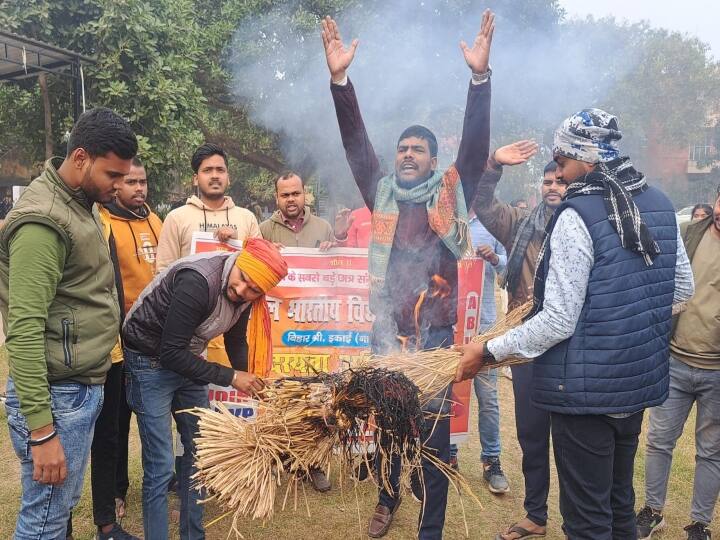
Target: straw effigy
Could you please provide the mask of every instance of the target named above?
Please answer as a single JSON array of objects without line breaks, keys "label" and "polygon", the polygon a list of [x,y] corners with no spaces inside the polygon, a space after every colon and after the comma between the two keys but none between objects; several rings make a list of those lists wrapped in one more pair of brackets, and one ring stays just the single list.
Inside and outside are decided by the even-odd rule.
[{"label": "straw effigy", "polygon": [[[375,451],[381,453],[383,466],[374,481],[388,489],[391,458],[398,457],[401,463],[401,483],[407,486],[411,472],[421,470],[421,458],[429,459],[447,476],[457,491],[462,490],[480,504],[463,477],[422,446],[420,436],[425,422],[433,420],[424,417],[421,405],[452,383],[461,355],[459,350],[437,349],[412,353],[401,353],[383,357],[372,357],[339,373],[318,375],[313,377],[293,377],[267,381],[267,386],[257,397],[258,409],[255,421],[237,417],[221,404],[217,410],[194,409],[189,412],[199,417],[199,434],[196,438],[196,473],[192,479],[208,494],[206,500],[215,500],[228,512],[221,517],[232,515],[231,532],[242,538],[239,528],[241,518],[268,520],[274,515],[279,486],[286,477],[287,484],[282,504],[284,510],[291,492],[297,510],[298,486],[303,486],[301,480],[313,467],[328,472],[334,456],[340,460],[340,471],[353,471],[357,460],[364,460],[367,468],[373,468],[368,461],[368,443],[363,437],[367,425],[371,422],[375,425]],[[523,305],[474,341],[484,342],[519,324],[531,307]],[[511,359],[501,363],[507,365],[527,360]]]}]

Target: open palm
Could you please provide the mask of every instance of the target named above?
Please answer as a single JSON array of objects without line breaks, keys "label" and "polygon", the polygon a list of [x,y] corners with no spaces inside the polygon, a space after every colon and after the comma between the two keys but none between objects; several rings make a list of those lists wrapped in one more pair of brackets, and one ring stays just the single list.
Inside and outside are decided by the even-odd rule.
[{"label": "open palm", "polygon": [[495,26],[495,15],[489,10],[484,11],[482,21],[481,28],[470,48],[465,41],[461,41],[460,46],[468,65],[474,73],[485,73],[489,65],[489,58],[493,34]]},{"label": "open palm", "polygon": [[326,56],[327,64],[333,80],[337,81],[345,77],[345,72],[353,60],[358,44],[358,40],[354,39],[348,48],[343,44],[337,23],[331,17],[327,16],[322,22],[322,31],[321,33]]}]

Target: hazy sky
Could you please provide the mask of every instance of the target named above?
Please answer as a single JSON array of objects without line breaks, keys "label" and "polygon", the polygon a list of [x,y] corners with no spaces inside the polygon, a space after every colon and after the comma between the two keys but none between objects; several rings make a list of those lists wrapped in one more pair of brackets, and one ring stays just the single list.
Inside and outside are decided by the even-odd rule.
[{"label": "hazy sky", "polygon": [[592,15],[598,17],[610,15],[633,22],[648,20],[652,26],[661,27],[696,36],[710,45],[712,54],[716,59],[720,59],[720,31],[718,31],[718,22],[720,18],[720,3],[716,0],[685,0],[681,2],[665,0],[560,0],[560,4],[564,7],[570,17]]}]

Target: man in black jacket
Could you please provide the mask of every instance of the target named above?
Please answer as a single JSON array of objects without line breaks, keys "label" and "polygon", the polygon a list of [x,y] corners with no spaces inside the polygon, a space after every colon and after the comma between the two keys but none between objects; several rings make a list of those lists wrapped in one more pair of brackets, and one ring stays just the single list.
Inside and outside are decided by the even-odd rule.
[{"label": "man in black jacket", "polygon": [[[286,275],[287,267],[277,249],[264,239],[246,239],[242,252],[199,254],[181,259],[159,274],[142,293],[127,315],[123,328],[128,403],[137,416],[141,440],[144,470],[143,487],[144,538],[162,540],[168,539],[167,485],[172,477],[173,465],[171,414],[175,418],[185,452],[178,471],[181,508],[180,535],[183,540],[203,538],[201,494],[189,484],[193,473],[194,436],[197,432],[197,418],[190,414],[177,414],[184,409],[209,406],[207,383],[233,387],[250,395],[263,387],[262,379],[271,365],[270,337],[264,329],[269,328],[269,316],[264,295]],[[205,361],[201,356],[209,340],[223,334],[232,368]],[[251,304],[253,316],[249,324],[249,317]]]}]

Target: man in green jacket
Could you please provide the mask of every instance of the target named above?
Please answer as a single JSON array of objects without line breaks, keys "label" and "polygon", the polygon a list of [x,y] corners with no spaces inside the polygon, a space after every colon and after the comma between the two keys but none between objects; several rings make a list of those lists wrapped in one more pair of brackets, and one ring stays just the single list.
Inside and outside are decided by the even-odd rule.
[{"label": "man in green jacket", "polygon": [[[343,229],[342,238],[336,238],[333,231],[333,227],[325,220],[312,214],[306,206],[304,186],[304,181],[296,172],[286,171],[278,176],[275,181],[277,209],[270,218],[260,224],[260,230],[263,238],[274,243],[287,247],[319,248],[322,252],[336,245],[341,245],[347,238],[347,225]],[[336,226],[347,220],[345,215],[339,215]]]},{"label": "man in green jacket", "polygon": [[[280,246],[287,247],[319,248],[323,252],[336,245],[341,245],[347,238],[347,227],[345,227],[342,239],[337,239],[334,234],[332,226],[325,220],[312,214],[306,205],[305,197],[304,182],[298,174],[292,171],[287,171],[280,174],[275,180],[276,198],[277,209],[270,218],[260,223],[260,230],[263,238]],[[307,473],[314,489],[321,492],[325,492],[331,489],[331,484],[322,470],[318,469],[312,469]]]},{"label": "man in green jacket", "polygon": [[[69,137],[66,157],[47,160],[43,173],[28,186],[0,230],[0,310],[6,327],[9,368],[6,408],[10,437],[21,464],[22,499],[14,536],[15,540],[65,538],[69,514],[80,498],[96,419],[103,401],[103,385],[119,330],[119,308],[108,244],[104,237],[95,203],[110,203],[114,198],[117,183],[129,172],[138,142],[128,123],[109,109],[95,108],[80,116]],[[113,535],[116,540],[132,539],[125,532]]]}]

